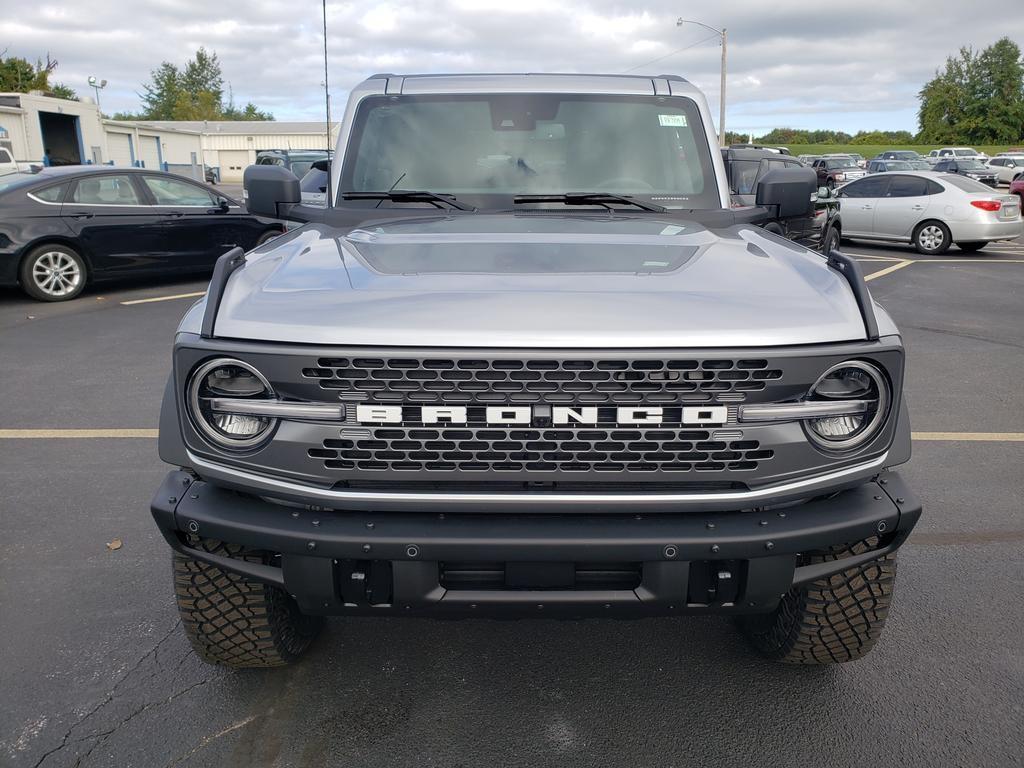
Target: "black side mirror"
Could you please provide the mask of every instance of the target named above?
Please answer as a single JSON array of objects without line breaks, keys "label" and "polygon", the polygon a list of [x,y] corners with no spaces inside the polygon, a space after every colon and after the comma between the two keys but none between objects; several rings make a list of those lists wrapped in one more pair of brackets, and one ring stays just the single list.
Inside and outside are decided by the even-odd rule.
[{"label": "black side mirror", "polygon": [[230,207],[228,200],[224,198],[220,198],[218,204],[218,210],[222,213],[229,213]]},{"label": "black side mirror", "polygon": [[816,195],[818,183],[816,172],[807,168],[772,169],[758,182],[756,194],[756,205],[774,208],[774,217],[780,219],[809,217],[813,215],[814,209],[813,199]]},{"label": "black side mirror", "polygon": [[249,213],[270,218],[288,218],[288,210],[301,202],[300,181],[290,170],[274,165],[251,165],[244,170],[243,183]]}]

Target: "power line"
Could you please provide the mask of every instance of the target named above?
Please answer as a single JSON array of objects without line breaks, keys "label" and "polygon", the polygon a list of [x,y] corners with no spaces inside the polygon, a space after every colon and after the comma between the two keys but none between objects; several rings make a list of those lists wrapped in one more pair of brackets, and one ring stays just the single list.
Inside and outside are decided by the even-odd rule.
[{"label": "power line", "polygon": [[621,73],[627,73],[658,62],[691,48],[713,39],[721,39],[718,33],[702,39],[694,43],[672,51],[660,57],[654,59],[621,71]]}]

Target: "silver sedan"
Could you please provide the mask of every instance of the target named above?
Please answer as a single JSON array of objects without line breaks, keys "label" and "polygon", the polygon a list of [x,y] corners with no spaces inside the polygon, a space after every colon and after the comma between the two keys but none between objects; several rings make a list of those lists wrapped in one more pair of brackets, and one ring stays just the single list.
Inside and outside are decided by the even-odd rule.
[{"label": "silver sedan", "polygon": [[975,252],[991,241],[1014,239],[1024,234],[1024,226],[1019,199],[1015,195],[1000,194],[986,185],[961,175],[930,172],[888,172],[874,174],[839,187],[836,191],[840,204],[842,238],[903,242],[912,243],[921,254],[943,254],[954,242],[962,251]]}]

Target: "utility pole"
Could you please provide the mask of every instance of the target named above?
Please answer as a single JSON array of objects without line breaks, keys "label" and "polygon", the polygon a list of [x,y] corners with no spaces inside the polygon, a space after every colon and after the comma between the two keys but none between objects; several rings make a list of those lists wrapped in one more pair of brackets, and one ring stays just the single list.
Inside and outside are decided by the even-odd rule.
[{"label": "utility pole", "polygon": [[719,35],[721,39],[721,65],[720,98],[719,141],[721,147],[726,145],[725,132],[726,88],[727,64],[727,28],[718,29],[698,21],[684,19],[680,17],[676,23],[678,27],[684,24],[695,24],[705,28]]}]

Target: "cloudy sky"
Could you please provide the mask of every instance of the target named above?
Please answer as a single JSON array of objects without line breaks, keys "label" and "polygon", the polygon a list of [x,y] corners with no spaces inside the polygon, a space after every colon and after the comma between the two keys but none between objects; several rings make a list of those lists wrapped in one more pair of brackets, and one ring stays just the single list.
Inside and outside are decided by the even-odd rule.
[{"label": "cloudy sky", "polygon": [[[863,0],[841,4],[803,0],[720,0],[716,3],[591,0],[442,0],[328,2],[331,96],[339,104],[351,86],[373,72],[524,71],[678,73],[704,89],[716,116],[719,93],[719,38],[697,25],[676,26],[680,14],[729,31],[728,129],[757,132],[780,126],[843,129],[916,129],[916,91],[960,44],[984,47],[1005,34],[1024,46],[1024,0],[986,6],[958,0]],[[5,0],[0,17],[0,51],[32,59],[49,54],[60,62],[56,79],[87,95],[89,75],[109,80],[101,99],[105,113],[137,109],[140,86],[162,59],[182,63],[201,45],[217,52],[237,103],[252,101],[281,119],[321,119],[323,114],[321,13],[319,0],[217,0],[54,0],[26,3]]]}]

